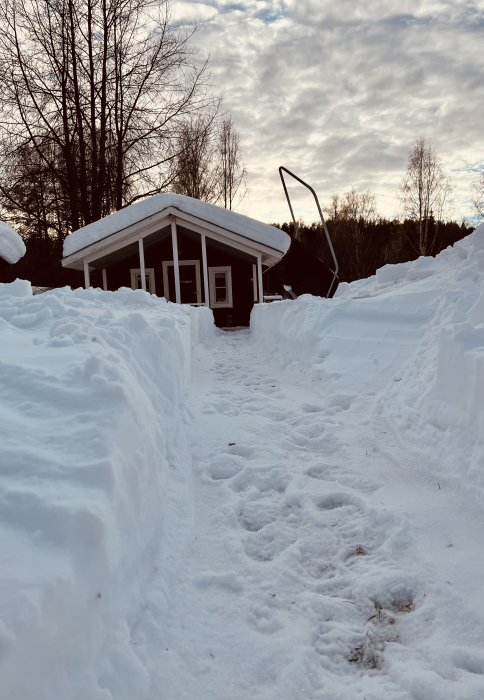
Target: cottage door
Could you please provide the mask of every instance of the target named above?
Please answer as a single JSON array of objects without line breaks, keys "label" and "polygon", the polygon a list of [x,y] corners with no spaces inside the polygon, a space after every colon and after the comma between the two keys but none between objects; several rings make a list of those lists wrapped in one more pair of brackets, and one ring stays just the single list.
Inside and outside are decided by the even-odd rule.
[{"label": "cottage door", "polygon": [[[182,304],[201,304],[201,298],[200,265],[198,261],[180,261],[179,265],[180,285],[180,299]],[[168,300],[175,301],[176,297],[174,267],[172,262],[164,263],[165,283],[165,295]]]}]

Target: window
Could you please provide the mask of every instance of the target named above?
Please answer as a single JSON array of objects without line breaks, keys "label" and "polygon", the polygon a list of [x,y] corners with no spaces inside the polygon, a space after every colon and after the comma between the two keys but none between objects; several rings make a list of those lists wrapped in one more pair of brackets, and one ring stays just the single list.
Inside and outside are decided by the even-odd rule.
[{"label": "window", "polygon": [[221,266],[219,267],[211,267],[208,269],[209,281],[210,303],[210,308],[230,308],[233,306],[232,291],[231,266]]},{"label": "window", "polygon": [[[146,291],[152,294],[156,294],[155,283],[155,279],[154,268],[146,268],[145,271]],[[142,283],[141,271],[138,267],[138,269],[130,269],[131,277],[131,289],[142,289]]]}]

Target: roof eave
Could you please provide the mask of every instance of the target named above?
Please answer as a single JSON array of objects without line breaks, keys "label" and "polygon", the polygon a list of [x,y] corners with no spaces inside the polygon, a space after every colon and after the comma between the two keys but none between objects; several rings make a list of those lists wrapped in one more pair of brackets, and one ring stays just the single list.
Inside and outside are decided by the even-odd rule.
[{"label": "roof eave", "polygon": [[158,229],[168,224],[173,216],[180,222],[184,222],[195,228],[201,228],[206,235],[210,236],[211,232],[225,238],[230,246],[231,240],[246,248],[251,249],[254,255],[261,254],[266,258],[267,262],[279,259],[283,256],[284,252],[253,240],[201,218],[187,213],[171,205],[165,209],[110,234],[104,238],[66,256],[62,260],[62,266],[68,268],[82,270],[84,262],[88,262],[109,254],[110,249],[117,250],[125,244],[142,239],[153,233]]}]

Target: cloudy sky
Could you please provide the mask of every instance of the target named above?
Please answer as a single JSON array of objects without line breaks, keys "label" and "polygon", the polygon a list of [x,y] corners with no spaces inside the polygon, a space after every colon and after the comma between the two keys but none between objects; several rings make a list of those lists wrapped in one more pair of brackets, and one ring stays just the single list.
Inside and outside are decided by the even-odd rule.
[{"label": "cloudy sky", "polygon": [[[174,1],[173,18],[184,24],[199,23],[194,42],[201,52],[210,55],[211,77],[215,91],[221,94],[240,134],[244,162],[248,172],[248,193],[237,210],[265,221],[289,220],[289,214],[277,170],[283,164],[314,185],[324,205],[333,193],[343,193],[354,187],[375,193],[379,212],[389,217],[401,213],[396,194],[406,168],[408,153],[417,136],[430,140],[454,186],[452,215],[458,219],[473,213],[470,186],[477,173],[484,168],[484,0],[236,0]],[[295,214],[311,221],[318,217],[308,197],[299,197]]]}]

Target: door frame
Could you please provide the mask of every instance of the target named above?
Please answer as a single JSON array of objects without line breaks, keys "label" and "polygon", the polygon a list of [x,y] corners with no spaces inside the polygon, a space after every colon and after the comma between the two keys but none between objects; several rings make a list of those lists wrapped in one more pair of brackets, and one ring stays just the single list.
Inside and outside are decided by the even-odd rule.
[{"label": "door frame", "polygon": [[[195,275],[197,304],[202,304],[201,282],[200,265],[200,260],[179,260],[178,263],[179,267],[184,266],[193,265],[195,268]],[[164,296],[167,301],[171,301],[169,295],[169,286],[168,271],[169,267],[174,267],[174,261],[162,261],[163,275],[163,286]],[[191,302],[182,302],[186,304]]]}]

